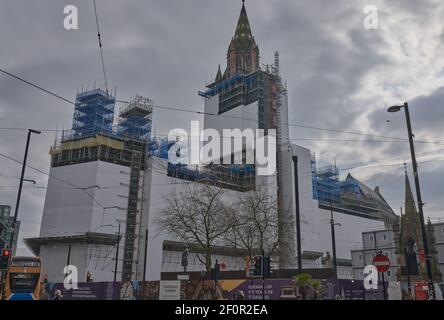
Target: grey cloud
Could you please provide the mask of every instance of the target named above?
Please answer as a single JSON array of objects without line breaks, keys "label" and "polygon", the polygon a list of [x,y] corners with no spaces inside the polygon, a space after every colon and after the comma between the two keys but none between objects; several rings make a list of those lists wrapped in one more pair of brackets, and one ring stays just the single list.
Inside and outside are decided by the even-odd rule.
[{"label": "grey cloud", "polygon": [[[361,100],[354,97],[358,91],[365,89],[365,77],[376,68],[397,65],[396,59],[389,55],[382,55],[379,49],[387,47],[384,32],[369,32],[362,28],[362,10],[367,1],[260,0],[246,2],[251,25],[264,63],[272,63],[274,50],[280,50],[283,76],[288,80],[290,107],[293,122],[309,125],[347,130],[361,130],[362,114],[378,102]],[[97,0],[109,83],[117,88],[118,97],[124,100],[137,93],[153,98],[158,105],[175,106],[198,110],[202,108],[202,100],[196,93],[215,75],[218,64],[225,68],[226,51],[234,31],[240,8],[240,0],[215,1],[192,0],[182,1],[143,1]],[[79,9],[79,31],[65,31],[62,26],[64,2],[52,0],[0,0],[0,66],[73,100],[78,86],[102,80],[94,17],[90,1],[71,0]],[[0,114],[0,126],[51,128],[71,125],[73,106],[46,95],[0,74]],[[401,143],[390,144],[350,143],[325,143],[304,141],[300,143],[319,153],[325,151],[336,156],[339,165],[347,166],[380,158],[408,155],[408,146]],[[444,91],[439,89],[429,97],[420,97],[411,102],[414,125],[418,137],[441,138],[443,115],[438,106],[444,99]],[[405,137],[405,125],[401,117],[391,119],[391,123],[387,124],[388,114],[382,108],[369,113],[370,130],[376,134]],[[20,215],[31,221],[39,221],[42,212],[45,190],[27,188],[23,194]],[[173,127],[189,127],[189,120],[199,118],[196,114],[155,111],[155,128],[157,133],[165,133]],[[411,14],[420,22],[440,8],[436,1],[397,1],[390,1],[390,6]],[[43,170],[49,171],[48,149],[54,138],[52,132],[33,138],[29,161]],[[22,160],[26,132],[0,131],[0,151]],[[403,185],[402,174],[392,179],[384,175],[379,180],[388,201],[397,206],[403,194],[398,192]],[[426,188],[440,186],[434,178],[444,171],[439,165],[422,178],[430,206],[444,205],[442,196]],[[21,166],[0,157],[1,172],[0,185],[14,185]],[[360,139],[364,137],[293,128],[294,136],[300,138],[323,138]],[[15,203],[16,189],[0,189],[0,203]],[[38,179],[40,185],[44,185],[47,177],[28,170],[27,174]],[[35,229],[38,233],[38,226],[29,221],[23,236],[28,236]],[[384,7],[380,21],[384,25]],[[370,185],[378,179],[371,178]]]}]

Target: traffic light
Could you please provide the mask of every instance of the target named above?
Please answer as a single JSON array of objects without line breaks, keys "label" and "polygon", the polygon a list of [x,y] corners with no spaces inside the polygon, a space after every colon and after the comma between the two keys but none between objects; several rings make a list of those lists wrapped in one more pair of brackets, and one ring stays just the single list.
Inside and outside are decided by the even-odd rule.
[{"label": "traffic light", "polygon": [[255,256],[255,257],[249,260],[249,277],[257,277],[261,276],[261,257],[259,256]]},{"label": "traffic light", "polygon": [[268,256],[266,256],[262,259],[264,259],[263,266],[264,270],[263,271],[265,277],[269,277],[273,272],[271,268],[271,258]]},{"label": "traffic light", "polygon": [[250,275],[254,277],[258,277],[262,276],[262,256],[255,256],[254,259],[252,266],[252,267],[250,270]]},{"label": "traffic light", "polygon": [[0,270],[8,270],[10,258],[11,258],[11,250],[7,249],[3,249],[2,252],[0,260]]},{"label": "traffic light", "polygon": [[272,261],[270,256],[255,256],[253,259],[249,260],[248,276],[251,277],[268,277],[273,274],[273,269],[272,271],[271,265]]}]

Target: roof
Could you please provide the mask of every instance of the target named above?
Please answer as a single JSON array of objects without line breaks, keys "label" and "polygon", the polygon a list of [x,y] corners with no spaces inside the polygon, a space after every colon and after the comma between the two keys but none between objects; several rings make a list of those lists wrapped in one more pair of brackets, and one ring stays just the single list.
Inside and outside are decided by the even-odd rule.
[{"label": "roof", "polygon": [[106,245],[114,245],[117,243],[118,237],[117,235],[100,233],[87,232],[79,235],[64,236],[46,237],[42,237],[23,239],[28,248],[38,257],[40,253],[40,249],[41,245],[50,244],[58,244],[63,243],[67,244],[78,243],[99,244]]},{"label": "roof", "polygon": [[349,173],[347,176],[346,181],[352,180],[356,182],[359,188],[360,193],[367,199],[371,201],[375,201],[380,204],[384,205],[386,213],[391,213],[393,217],[396,217],[396,215],[390,206],[382,195],[377,191],[380,188],[376,188],[377,190],[374,190],[369,187],[357,179],[355,178]]}]

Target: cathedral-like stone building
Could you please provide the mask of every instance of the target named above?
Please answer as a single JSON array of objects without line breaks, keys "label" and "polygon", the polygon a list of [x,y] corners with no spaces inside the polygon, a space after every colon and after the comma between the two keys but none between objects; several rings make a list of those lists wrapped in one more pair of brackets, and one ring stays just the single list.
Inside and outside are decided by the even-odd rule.
[{"label": "cathedral-like stone building", "polygon": [[[420,224],[419,213],[418,213],[407,173],[407,170],[405,173],[405,201],[404,212],[401,216],[396,240],[397,246],[398,265],[401,266],[398,270],[397,276],[399,281],[401,281],[404,293],[410,292],[414,291],[413,283],[422,282],[427,282],[426,257],[424,251],[423,241]],[[432,270],[432,275],[434,283],[442,281],[442,275],[438,267],[437,252],[435,244],[435,238],[432,224],[430,219],[426,227]]]}]

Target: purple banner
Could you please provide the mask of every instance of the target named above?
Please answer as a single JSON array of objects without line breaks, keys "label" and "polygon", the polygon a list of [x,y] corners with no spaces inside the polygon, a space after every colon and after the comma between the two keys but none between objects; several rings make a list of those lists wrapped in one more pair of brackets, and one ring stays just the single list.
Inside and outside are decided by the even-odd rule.
[{"label": "purple banner", "polygon": [[77,289],[66,290],[62,283],[58,283],[53,286],[51,292],[51,297],[54,297],[55,290],[60,290],[63,297],[61,298],[64,300],[120,300],[120,283],[113,284],[113,282],[99,282],[95,283],[79,283]]},{"label": "purple banner", "polygon": [[[303,296],[309,299],[338,300],[384,300],[383,294],[382,283],[379,284],[379,289],[375,290],[364,290],[363,281],[357,280],[336,280],[334,279],[321,281],[321,296],[316,296],[313,291],[308,290],[303,294],[299,292],[294,280],[290,279],[267,279],[263,284],[261,279],[247,280],[229,292],[229,298],[234,300],[238,298],[240,292],[242,292],[245,300],[262,300],[264,296],[265,300],[293,300]],[[265,294],[263,294],[263,286],[265,290]]]},{"label": "purple banner", "polygon": [[294,292],[294,281],[290,279],[272,279],[265,280],[264,285],[261,279],[256,279],[254,280],[246,280],[240,285],[234,289],[230,291],[229,296],[230,299],[235,300],[237,294],[241,291],[243,292],[245,300],[263,300],[263,287],[265,290],[265,300],[279,300],[289,298],[295,298],[296,296]]},{"label": "purple banner", "polygon": [[350,280],[342,279],[338,280],[332,279],[327,280],[322,280],[321,282],[323,286],[323,300],[333,300],[337,299],[346,300],[384,300],[382,281],[378,285],[378,289],[374,290],[365,290],[362,280]]}]

